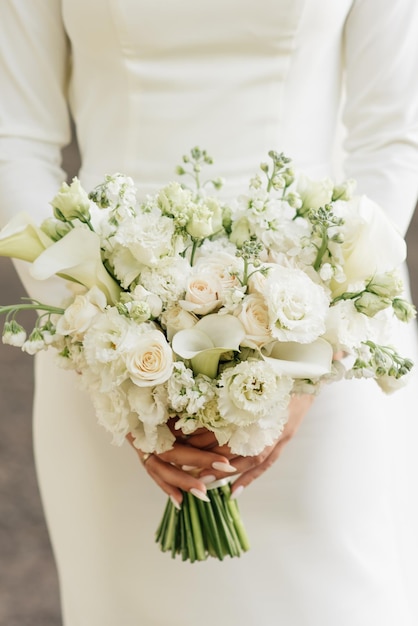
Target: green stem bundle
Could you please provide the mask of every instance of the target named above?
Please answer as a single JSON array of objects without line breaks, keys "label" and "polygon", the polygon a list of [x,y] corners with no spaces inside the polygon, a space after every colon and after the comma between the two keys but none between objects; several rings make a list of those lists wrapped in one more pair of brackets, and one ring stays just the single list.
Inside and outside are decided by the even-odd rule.
[{"label": "green stem bundle", "polygon": [[221,487],[210,489],[206,492],[211,502],[204,502],[187,492],[183,492],[183,501],[180,510],[177,510],[172,501],[168,500],[161,522],[156,533],[156,540],[163,552],[171,552],[173,559],[179,554],[183,561],[205,561],[209,556],[223,560],[224,556],[236,557],[249,550],[249,541],[239,511],[237,502],[231,499],[231,492],[230,485]]}]

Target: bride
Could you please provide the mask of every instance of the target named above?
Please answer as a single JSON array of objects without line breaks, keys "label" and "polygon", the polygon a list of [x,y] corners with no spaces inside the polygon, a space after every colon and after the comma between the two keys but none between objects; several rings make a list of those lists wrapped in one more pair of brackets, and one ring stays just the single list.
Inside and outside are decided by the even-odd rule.
[{"label": "bride", "polygon": [[[134,178],[144,196],[173,177],[173,168],[183,153],[196,144],[208,150],[227,183],[225,194],[234,195],[255,171],[269,149],[277,149],[292,157],[297,167],[315,176],[334,175],[341,150],[338,129],[341,118],[345,129],[343,175],[357,179],[359,189],[381,204],[403,233],[408,227],[418,192],[418,91],[415,85],[418,68],[418,6],[415,0],[259,0],[216,0],[197,2],[190,0],[42,0],[3,0],[0,7],[0,75],[2,94],[0,109],[0,201],[3,223],[23,208],[41,220],[65,175],[60,168],[60,150],[69,140],[69,109],[75,119],[82,160],[80,178],[85,188],[92,189],[106,174],[121,171]],[[115,449],[96,422],[88,398],[79,390],[72,373],[57,369],[49,352],[37,357],[34,430],[37,471],[60,580],[64,626],[211,626],[215,623],[248,626],[415,626],[418,622],[416,587],[418,582],[416,421],[415,417],[417,373],[407,388],[388,398],[367,381],[344,381],[330,386],[313,402],[303,396],[294,401],[285,435],[259,457],[233,459],[241,475],[234,485],[252,542],[252,550],[240,559],[191,565],[172,560],[157,549],[152,539],[167,493],[179,501],[182,488],[205,492],[205,484],[170,463],[189,464],[192,453],[198,465],[209,468],[214,462],[229,463],[226,456],[178,446],[171,452],[144,458],[127,444]],[[417,336],[411,326],[393,340],[417,361]],[[21,265],[21,275],[30,294],[37,289]],[[212,471],[216,478],[226,475],[218,468]],[[60,294],[46,293],[50,301]]]}]

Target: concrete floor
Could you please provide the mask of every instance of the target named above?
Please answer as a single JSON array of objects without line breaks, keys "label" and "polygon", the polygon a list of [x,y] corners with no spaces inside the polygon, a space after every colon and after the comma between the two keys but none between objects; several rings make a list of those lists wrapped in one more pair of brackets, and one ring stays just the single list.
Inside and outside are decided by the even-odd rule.
[{"label": "concrete floor", "polygon": [[[17,349],[0,345],[0,394],[1,408],[0,431],[0,626],[61,626],[58,589],[56,573],[42,511],[34,470],[31,437],[31,405],[33,389],[32,368],[32,359]],[[10,262],[0,258],[0,301],[4,304],[18,302],[23,293]],[[418,304],[418,210],[408,234],[409,254],[414,300]],[[74,154],[70,151],[69,155],[70,171],[75,167]]]}]

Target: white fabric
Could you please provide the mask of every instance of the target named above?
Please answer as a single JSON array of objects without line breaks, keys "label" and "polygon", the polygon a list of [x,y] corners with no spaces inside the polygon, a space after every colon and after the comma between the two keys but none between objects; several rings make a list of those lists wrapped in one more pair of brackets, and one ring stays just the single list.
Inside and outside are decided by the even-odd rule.
[{"label": "white fabric", "polygon": [[[215,157],[214,173],[226,176],[232,194],[255,170],[269,148],[283,150],[315,175],[330,173],[343,86],[347,92],[343,115],[346,126],[346,172],[359,180],[360,188],[381,203],[405,232],[418,192],[418,91],[415,84],[418,66],[418,4],[413,0],[215,0],[198,2],[190,0],[2,0],[0,7],[0,202],[3,222],[20,209],[30,210],[37,217],[44,214],[63,176],[59,164],[59,150],[68,140],[67,93],[77,126],[83,162],[81,176],[87,187],[98,183],[105,173],[120,171],[133,176],[145,192],[170,179],[180,156],[197,143]],[[35,447],[41,489],[60,576],[65,626],[205,626],[228,623],[244,626],[394,626],[416,626],[418,618],[415,596],[418,579],[416,457],[414,446],[418,432],[415,404],[417,373],[408,388],[387,399],[370,381],[334,384],[322,394],[276,465],[241,496],[241,506],[252,544],[251,552],[237,560],[189,565],[160,554],[152,539],[166,498],[146,475],[130,447],[114,448],[96,423],[88,400],[77,388],[76,376],[55,367],[51,354],[41,354],[36,368]],[[403,350],[417,359],[415,328],[401,330]]]}]

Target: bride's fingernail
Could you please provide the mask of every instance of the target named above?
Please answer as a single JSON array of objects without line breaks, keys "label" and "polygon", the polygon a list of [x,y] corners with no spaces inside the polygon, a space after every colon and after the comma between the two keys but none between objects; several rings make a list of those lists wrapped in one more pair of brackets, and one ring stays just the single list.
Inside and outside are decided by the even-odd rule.
[{"label": "bride's fingernail", "polygon": [[198,478],[205,484],[205,485],[213,482],[216,480],[216,476],[214,475],[206,475]]},{"label": "bride's fingernail", "polygon": [[234,500],[234,499],[238,498],[241,493],[242,493],[244,489],[244,485],[240,485],[233,491],[230,497],[230,499]]},{"label": "bride's fingernail", "polygon": [[175,496],[170,495],[169,497],[174,507],[178,510],[182,509],[181,508],[181,504],[173,497]]},{"label": "bride's fingernail", "polygon": [[216,470],[220,471],[225,472],[233,473],[237,471],[235,467],[234,467],[229,464],[222,462],[214,462],[213,464],[212,462],[212,467]]},{"label": "bride's fingernail", "polygon": [[198,469],[196,466],[187,465],[183,465],[182,468],[182,470],[187,471],[192,471]]},{"label": "bride's fingernail", "polygon": [[202,491],[196,488],[191,488],[189,492],[197,498],[205,502],[210,502],[210,500],[206,494]]}]

